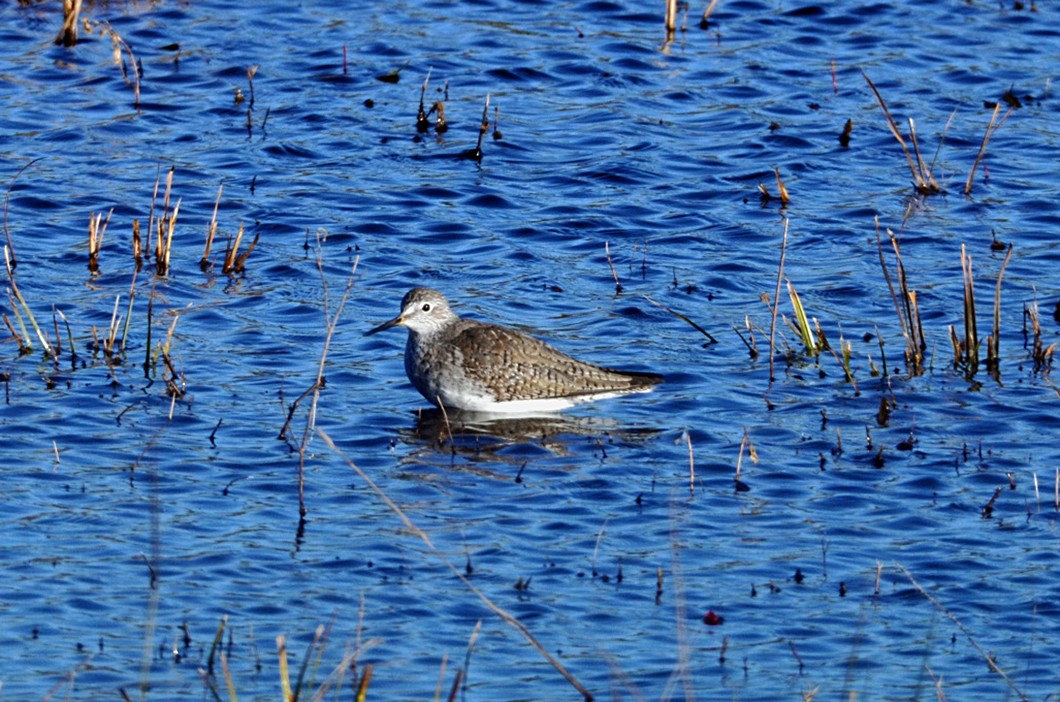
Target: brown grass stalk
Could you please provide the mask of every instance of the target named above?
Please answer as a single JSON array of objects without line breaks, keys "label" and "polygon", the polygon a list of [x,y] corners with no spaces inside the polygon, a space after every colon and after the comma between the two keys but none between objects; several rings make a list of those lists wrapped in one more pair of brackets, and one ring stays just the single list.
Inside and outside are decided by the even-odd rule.
[{"label": "brown grass stalk", "polygon": [[978,336],[975,309],[972,257],[966,252],[966,247],[962,244],[960,257],[963,279],[963,295],[964,339],[959,339],[956,331],[951,324],[950,329],[950,335],[954,350],[954,367],[964,365],[968,377],[972,376],[978,370],[980,341]]},{"label": "brown grass stalk", "polygon": [[969,172],[964,189],[964,193],[967,197],[971,192],[976,173],[983,158],[989,141],[993,134],[1008,118],[1014,108],[1010,107],[1001,120],[995,123],[1001,106],[1000,102],[995,105],[989,122],[984,134],[982,142],[972,167]]},{"label": "brown grass stalk", "polygon": [[132,251],[136,270],[138,270],[142,264],[142,259],[143,253],[139,219],[134,219],[132,225]]},{"label": "brown grass stalk", "polygon": [[82,0],[63,0],[62,6],[63,12],[63,23],[59,32],[54,41],[55,45],[61,45],[67,47],[71,47],[76,45],[78,40],[77,33],[79,22],[79,17],[82,6]]},{"label": "brown grass stalk", "polygon": [[116,297],[107,336],[103,343],[104,347],[104,354],[109,360],[113,360],[116,339],[120,321],[118,314],[120,299],[120,294]]},{"label": "brown grass stalk", "polygon": [[209,266],[209,259],[213,242],[216,235],[218,226],[217,221],[217,216],[220,202],[223,190],[223,184],[219,185],[212,217],[208,230],[204,249],[200,263],[200,268],[205,273]]},{"label": "brown grass stalk", "polygon": [[[130,46],[108,22],[102,22],[102,34],[109,37],[112,41],[114,52],[114,60],[121,70],[123,78],[127,84],[134,88],[134,107],[139,108],[140,104],[140,74],[138,62]],[[122,50],[129,56],[129,66],[127,67],[122,57]],[[131,71],[133,78],[128,77]]]},{"label": "brown grass stalk", "polygon": [[244,232],[244,224],[240,222],[239,228],[233,242],[230,237],[226,251],[225,258],[222,269],[222,272],[229,275],[242,273],[245,269],[245,263],[256,246],[260,237],[260,233],[256,234],[246,251],[240,254],[238,252]]},{"label": "brown grass stalk", "polygon": [[[15,339],[19,346],[19,355],[25,355],[32,350],[32,345],[28,344],[23,336],[16,331],[6,313],[0,313],[5,324],[9,330],[13,339]],[[12,301],[12,306],[14,310],[13,299]]]},{"label": "brown grass stalk", "polygon": [[89,222],[89,256],[88,267],[91,272],[95,273],[99,271],[98,259],[106,229],[109,224],[113,212],[113,208],[110,209],[104,222],[102,213],[90,215]]},{"label": "brown grass stalk", "polygon": [[1043,343],[1038,304],[1036,298],[1029,304],[1025,304],[1024,311],[1025,320],[1029,319],[1031,323],[1032,336],[1031,347],[1031,354],[1034,365],[1034,373],[1048,373],[1051,366],[1057,342],[1053,342],[1046,348]]},{"label": "brown grass stalk", "polygon": [[480,163],[483,155],[482,148],[483,140],[488,132],[490,124],[488,117],[488,113],[490,101],[490,96],[488,93],[485,98],[484,106],[481,120],[479,128],[479,133],[476,146],[469,156]]},{"label": "brown grass stalk", "polygon": [[133,305],[135,298],[135,288],[138,269],[134,267],[129,293],[129,300],[122,333],[120,348],[120,352],[124,355],[126,348],[126,342],[128,337],[128,333],[132,317]]},{"label": "brown grass stalk", "polygon": [[781,177],[778,167],[774,167],[774,171],[781,203],[782,207],[787,207],[790,201],[790,197],[787,189]]},{"label": "brown grass stalk", "polygon": [[710,15],[712,14],[717,4],[718,0],[710,0],[710,1],[705,9],[700,21],[700,29],[707,29]]},{"label": "brown grass stalk", "polygon": [[399,518],[408,530],[420,539],[425,544],[432,555],[441,561],[454,575],[465,586],[497,616],[526,639],[583,697],[588,702],[593,701],[593,696],[562,664],[543,647],[524,624],[515,617],[497,605],[474,584],[467,577],[460,569],[453,565],[445,555],[435,547],[426,533],[416,526],[400,507],[358,466],[339,448],[325,431],[318,427],[315,432],[335,454],[340,457]]}]

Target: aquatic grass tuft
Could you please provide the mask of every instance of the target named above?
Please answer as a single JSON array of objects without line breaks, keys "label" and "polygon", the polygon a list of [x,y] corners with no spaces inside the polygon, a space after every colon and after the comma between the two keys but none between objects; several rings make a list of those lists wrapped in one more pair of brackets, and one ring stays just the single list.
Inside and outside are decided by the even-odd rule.
[{"label": "aquatic grass tuft", "polygon": [[241,221],[239,227],[234,239],[230,237],[226,250],[224,262],[222,268],[222,272],[229,275],[242,273],[245,269],[245,263],[256,246],[260,237],[260,233],[255,236],[245,252],[239,255],[239,249],[244,233],[244,225]]},{"label": "aquatic grass tuft", "polygon": [[[924,161],[917,141],[915,123],[912,118],[908,119],[910,133],[909,140],[912,144],[913,150],[912,154],[906,140],[902,135],[881,94],[866,72],[862,69],[862,75],[874,94],[884,114],[889,129],[900,145],[905,156],[914,181],[914,186],[917,193],[923,195],[937,194],[944,191],[932,174],[930,166]],[[917,159],[914,165],[913,153]]]},{"label": "aquatic grass tuft", "polygon": [[[44,332],[37,323],[28,305],[20,292],[14,276],[14,268],[9,248],[5,245],[4,249],[5,259],[5,265],[10,285],[10,292],[18,302],[34,330],[47,356],[55,357],[55,353]],[[21,316],[12,301],[12,308],[21,325]],[[23,325],[23,337],[29,338]]]},{"label": "aquatic grass tuft", "polygon": [[[887,231],[895,256],[898,284],[897,293],[886,263],[880,234],[878,218],[875,218],[875,227],[879,260],[906,343],[905,358],[907,366],[915,376],[923,372],[924,355],[926,347],[917,299],[916,290],[910,290],[897,238],[891,230]],[[882,354],[882,338],[877,335],[881,340],[881,356]]]},{"label": "aquatic grass tuft", "polygon": [[987,337],[987,369],[996,382],[1000,380],[1000,322],[1001,292],[1002,280],[1013,251],[1011,243],[1000,267],[995,289],[993,323],[992,334]]},{"label": "aquatic grass tuft", "polygon": [[950,323],[950,342],[953,346],[953,368],[959,368],[964,367],[966,376],[970,380],[979,367],[979,338],[978,329],[975,319],[975,290],[973,285],[972,258],[966,250],[965,245],[960,244],[960,269],[965,282],[962,303],[965,321],[965,338],[958,337],[956,329]]},{"label": "aquatic grass tuft", "polygon": [[113,208],[108,212],[105,222],[101,213],[89,216],[89,254],[88,267],[91,273],[98,273],[99,269],[99,256],[105,232],[113,214]]},{"label": "aquatic grass tuft", "polygon": [[1047,348],[1042,340],[1042,331],[1037,300],[1033,299],[1031,303],[1024,305],[1024,336],[1026,341],[1027,332],[1026,327],[1028,319],[1031,324],[1031,346],[1030,353],[1034,364],[1033,369],[1035,373],[1048,374],[1051,368],[1057,342],[1051,343]]}]

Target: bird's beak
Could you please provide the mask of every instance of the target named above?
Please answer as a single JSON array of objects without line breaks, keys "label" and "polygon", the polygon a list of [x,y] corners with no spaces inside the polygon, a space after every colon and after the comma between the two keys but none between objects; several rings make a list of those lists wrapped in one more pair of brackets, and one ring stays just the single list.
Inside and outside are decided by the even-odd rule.
[{"label": "bird's beak", "polygon": [[381,331],[388,329],[395,326],[400,326],[404,324],[404,320],[402,315],[398,315],[398,316],[364,333],[364,336],[369,336]]}]

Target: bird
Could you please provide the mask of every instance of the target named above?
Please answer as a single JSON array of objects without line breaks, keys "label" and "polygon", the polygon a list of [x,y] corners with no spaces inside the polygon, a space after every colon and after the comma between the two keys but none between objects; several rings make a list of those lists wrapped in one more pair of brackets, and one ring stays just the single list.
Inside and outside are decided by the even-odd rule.
[{"label": "bird", "polygon": [[439,407],[478,413],[509,414],[553,413],[581,403],[653,390],[664,378],[656,373],[622,371],[583,362],[526,333],[509,327],[460,317],[454,312],[443,294],[431,288],[417,287],[404,294],[398,316],[365,332],[365,337],[400,325],[408,330],[404,359],[406,373],[413,386],[430,402]]}]

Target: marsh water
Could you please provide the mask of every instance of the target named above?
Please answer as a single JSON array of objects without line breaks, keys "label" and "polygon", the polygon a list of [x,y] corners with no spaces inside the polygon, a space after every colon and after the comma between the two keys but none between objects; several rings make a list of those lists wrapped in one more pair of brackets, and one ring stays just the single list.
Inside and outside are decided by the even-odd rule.
[{"label": "marsh water", "polygon": [[[5,699],[116,699],[229,698],[212,641],[223,618],[222,648],[239,699],[276,699],[282,690],[276,636],[285,635],[292,677],[305,661],[318,624],[331,628],[304,687],[314,692],[347,655],[357,654],[339,699],[370,664],[369,700],[447,698],[459,669],[462,700],[580,699],[578,689],[467,586],[512,616],[597,699],[820,699],[1054,699],[1060,690],[1057,388],[1048,367],[1036,367],[1026,309],[1039,305],[1042,345],[1057,340],[1060,131],[1053,83],[1060,60],[1060,19],[1050,2],[802,3],[721,0],[703,29],[695,5],[666,42],[662,6],[612,0],[243,4],[197,2],[88,2],[77,46],[58,47],[59,2],[0,4],[0,179],[15,284],[57,355],[50,358],[13,294],[0,303],[12,329],[0,348],[3,495],[0,550],[0,681]],[[461,314],[518,326],[587,361],[666,374],[657,392],[589,405],[556,417],[476,424],[432,413],[403,376],[401,329],[365,338],[362,333],[395,314],[404,291],[419,284],[441,289]],[[892,291],[899,279],[887,229],[895,233],[909,286],[917,293],[925,343],[923,368],[911,369]],[[965,337],[961,248],[970,256],[983,364],[955,366],[949,328]],[[865,75],[875,84],[907,140],[910,120],[941,192],[922,196]],[[794,320],[788,280],[834,350],[812,355],[783,319]],[[161,199],[171,172],[170,215],[179,199],[168,270],[160,276],[149,223],[167,214]],[[985,368],[997,281],[1011,243],[1000,291],[998,372]],[[426,78],[425,107],[442,101],[448,130],[417,131],[417,110]],[[311,386],[348,284],[327,350],[324,390],[298,403],[285,439],[278,438],[293,403]],[[771,383],[769,332],[785,225],[788,231]],[[111,213],[95,272],[88,271],[90,216]],[[242,252],[258,238],[241,272],[223,273],[224,249],[243,226]],[[216,205],[217,236],[206,270],[199,264]],[[138,220],[147,256],[137,273],[131,244]],[[464,157],[475,148],[487,95],[489,124],[478,159]],[[357,466],[408,518],[406,524],[351,465]],[[975,162],[996,103],[999,126]],[[304,466],[305,519],[299,517],[299,462]],[[122,350],[103,349],[113,319]],[[652,301],[701,325],[717,343]],[[840,362],[848,341],[853,384]],[[780,203],[777,172],[791,200]]]}]

